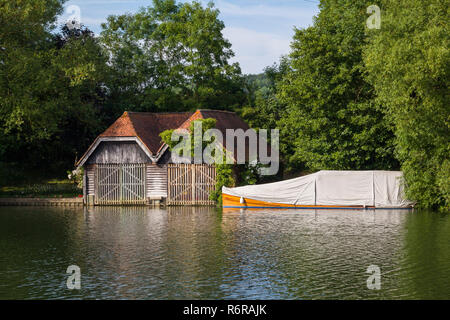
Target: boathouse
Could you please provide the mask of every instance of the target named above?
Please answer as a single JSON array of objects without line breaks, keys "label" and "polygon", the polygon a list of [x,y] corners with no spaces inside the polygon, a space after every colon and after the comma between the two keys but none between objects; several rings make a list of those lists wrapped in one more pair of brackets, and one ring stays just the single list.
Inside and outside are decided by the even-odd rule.
[{"label": "boathouse", "polygon": [[216,119],[216,127],[225,135],[227,129],[249,129],[248,125],[233,112],[214,110],[198,110],[194,112],[164,113],[148,113],[126,112],[104,132],[98,136],[77,164],[78,167],[84,167],[84,179],[83,192],[85,205],[157,205],[163,203],[169,205],[210,205],[215,204],[209,198],[210,191],[215,188],[216,176],[216,170],[213,165],[199,164],[174,164],[171,160],[171,153],[167,145],[163,143],[159,135],[163,131],[171,129],[188,129],[192,121],[210,118]]}]

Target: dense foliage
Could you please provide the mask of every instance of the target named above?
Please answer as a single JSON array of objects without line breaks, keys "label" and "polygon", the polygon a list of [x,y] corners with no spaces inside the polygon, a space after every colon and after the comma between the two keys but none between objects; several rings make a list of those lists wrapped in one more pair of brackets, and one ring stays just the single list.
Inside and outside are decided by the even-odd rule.
[{"label": "dense foliage", "polygon": [[245,99],[241,82],[241,72],[238,64],[229,64],[229,59],[234,55],[230,42],[223,37],[224,23],[218,19],[219,11],[210,4],[206,7],[197,2],[178,4],[173,0],[155,0],[152,6],[141,10],[137,13],[109,17],[101,34],[102,41],[111,55],[112,80],[109,85],[111,92],[110,105],[122,111],[125,107],[137,111],[179,111],[203,108],[230,109],[237,106]]},{"label": "dense foliage", "polygon": [[[74,161],[77,153],[83,149],[95,136],[95,128],[101,127],[97,113],[102,91],[100,86],[102,73],[106,61],[103,57],[101,49],[92,33],[85,28],[76,32],[63,28],[59,34],[53,34],[57,14],[61,13],[63,1],[26,0],[12,1],[1,0],[0,5],[0,165],[0,175],[3,167],[14,169],[3,173],[6,178],[21,178],[14,175],[22,172],[25,168],[36,169],[45,165],[45,169],[40,172],[44,175],[56,167],[62,173],[61,169]],[[8,162],[7,166],[1,163]]]},{"label": "dense foliage", "polygon": [[[180,137],[181,142],[172,140],[172,136],[175,130],[166,130],[160,134],[162,141],[167,144],[172,152],[176,152],[176,145],[190,143],[186,148],[190,151],[191,161],[194,157],[194,151],[197,143],[202,143],[202,151],[209,142],[201,141],[197,141],[194,137],[194,128],[196,124],[200,123],[202,128],[201,136],[202,138],[207,130],[215,128],[216,124],[216,119],[200,119],[192,122],[190,125],[188,136]],[[213,200],[221,204],[222,190],[222,186],[232,187],[236,185],[236,181],[234,175],[233,166],[224,162],[216,164],[216,184],[215,189],[211,192],[210,197]],[[223,156],[225,157],[226,152],[223,152]]]},{"label": "dense foliage", "polygon": [[393,155],[393,134],[386,122],[380,105],[376,102],[374,88],[365,80],[362,55],[367,35],[365,28],[366,12],[369,1],[351,0],[342,1],[329,0],[321,2],[319,14],[311,27],[304,29],[297,29],[292,44],[290,58],[291,69],[279,84],[278,98],[287,106],[280,121],[282,143],[292,147],[287,159],[289,165],[295,168],[304,165],[310,170],[332,169],[337,170],[384,169],[396,169],[398,164]]},{"label": "dense foliage", "polygon": [[247,77],[248,106],[242,109],[241,115],[255,127],[262,128],[280,127],[282,142],[280,148],[287,172],[312,171],[323,169],[377,169],[381,170],[402,169],[405,175],[407,195],[421,206],[448,209],[450,189],[450,141],[449,122],[450,116],[448,83],[449,63],[448,0],[421,1],[417,0],[397,1],[390,0],[380,1],[381,11],[381,29],[368,29],[365,22],[368,18],[367,9],[371,2],[355,0],[322,0],[319,6],[321,11],[310,28],[296,30],[290,56],[282,59],[280,65],[267,69],[263,75]]},{"label": "dense foliage", "polygon": [[218,19],[218,11],[211,6],[203,7],[198,3],[177,4],[171,0],[155,0],[152,6],[133,15],[113,16],[109,17],[101,36],[96,38],[88,28],[72,29],[64,26],[58,30],[56,22],[65,0],[20,0],[14,1],[0,0],[0,177],[2,183],[14,183],[29,178],[35,179],[33,172],[42,177],[63,176],[67,169],[72,169],[75,160],[82,155],[94,138],[116,119],[124,110],[141,111],[182,111],[202,108],[232,109],[245,99],[239,65],[227,63],[233,55],[230,43],[222,37],[223,22]]},{"label": "dense foliage", "polygon": [[450,208],[450,105],[449,92],[450,58],[449,1],[441,0],[422,1],[418,0],[406,0],[400,1],[388,0],[384,2],[382,28],[371,34],[370,42],[365,52],[365,59],[369,81],[374,85],[379,102],[385,106],[386,116],[395,130],[396,138],[396,154],[401,163],[406,179],[408,196],[412,199],[417,200],[421,206]]},{"label": "dense foliage", "polygon": [[277,127],[280,118],[286,107],[280,100],[277,95],[278,90],[277,86],[290,69],[290,63],[288,57],[282,57],[279,64],[275,64],[269,67],[266,67],[263,73],[259,75],[248,75],[246,78],[245,86],[248,98],[247,105],[242,108],[241,115],[249,124],[252,128],[259,129],[272,129]]}]

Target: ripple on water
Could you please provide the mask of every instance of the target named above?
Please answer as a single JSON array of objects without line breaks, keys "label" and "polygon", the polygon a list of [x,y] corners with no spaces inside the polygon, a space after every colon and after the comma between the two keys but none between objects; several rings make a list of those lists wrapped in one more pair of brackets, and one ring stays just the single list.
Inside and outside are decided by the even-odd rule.
[{"label": "ripple on water", "polygon": [[[441,299],[450,298],[450,218],[444,214],[405,211],[279,210],[219,211],[209,208],[176,208],[160,209],[138,208],[103,208],[85,209],[6,207],[0,209],[0,299],[43,299],[316,299],[411,299],[420,298]],[[70,291],[66,289],[66,268],[73,264],[80,266],[82,274],[82,291]],[[382,274],[382,290],[368,291],[366,284],[369,275],[365,272],[370,264],[380,266]]]}]

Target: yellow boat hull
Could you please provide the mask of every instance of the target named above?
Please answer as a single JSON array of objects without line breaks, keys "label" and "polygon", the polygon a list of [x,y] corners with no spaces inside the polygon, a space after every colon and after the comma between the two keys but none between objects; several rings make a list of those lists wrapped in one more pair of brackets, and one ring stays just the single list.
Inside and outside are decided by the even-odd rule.
[{"label": "yellow boat hull", "polygon": [[322,205],[294,205],[275,203],[268,202],[246,198],[242,200],[245,203],[241,203],[241,198],[239,197],[226,194],[223,193],[222,196],[223,208],[282,208],[311,209],[362,209],[366,208],[370,209],[375,207],[354,206],[350,206]]}]

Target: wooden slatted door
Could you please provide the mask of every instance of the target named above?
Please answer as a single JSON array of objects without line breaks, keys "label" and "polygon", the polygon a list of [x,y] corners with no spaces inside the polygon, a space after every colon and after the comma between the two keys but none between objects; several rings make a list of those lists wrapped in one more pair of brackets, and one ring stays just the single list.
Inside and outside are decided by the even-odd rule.
[{"label": "wooden slatted door", "polygon": [[168,192],[167,205],[187,205],[191,204],[192,200],[192,172],[189,164],[170,164],[168,167]]},{"label": "wooden slatted door", "polygon": [[95,205],[103,205],[120,204],[120,169],[119,165],[100,164],[95,166]]},{"label": "wooden slatted door", "polygon": [[127,205],[144,204],[146,203],[145,180],[145,164],[97,164],[95,171],[95,205]]},{"label": "wooden slatted door", "polygon": [[146,172],[146,168],[145,164],[123,164],[121,166],[122,180],[121,178],[122,188],[122,204],[145,204],[146,202],[145,180]]},{"label": "wooden slatted door", "polygon": [[195,182],[193,187],[194,189],[193,198],[194,204],[199,205],[213,205],[216,203],[209,198],[211,193],[215,188],[216,180],[216,171],[215,166],[208,165],[194,164],[192,167],[193,174],[193,178]]},{"label": "wooden slatted door", "polygon": [[210,165],[182,164],[172,164],[168,166],[168,192],[167,205],[213,205],[216,203],[209,199],[210,193],[215,188],[216,178],[216,171],[215,167]]}]

